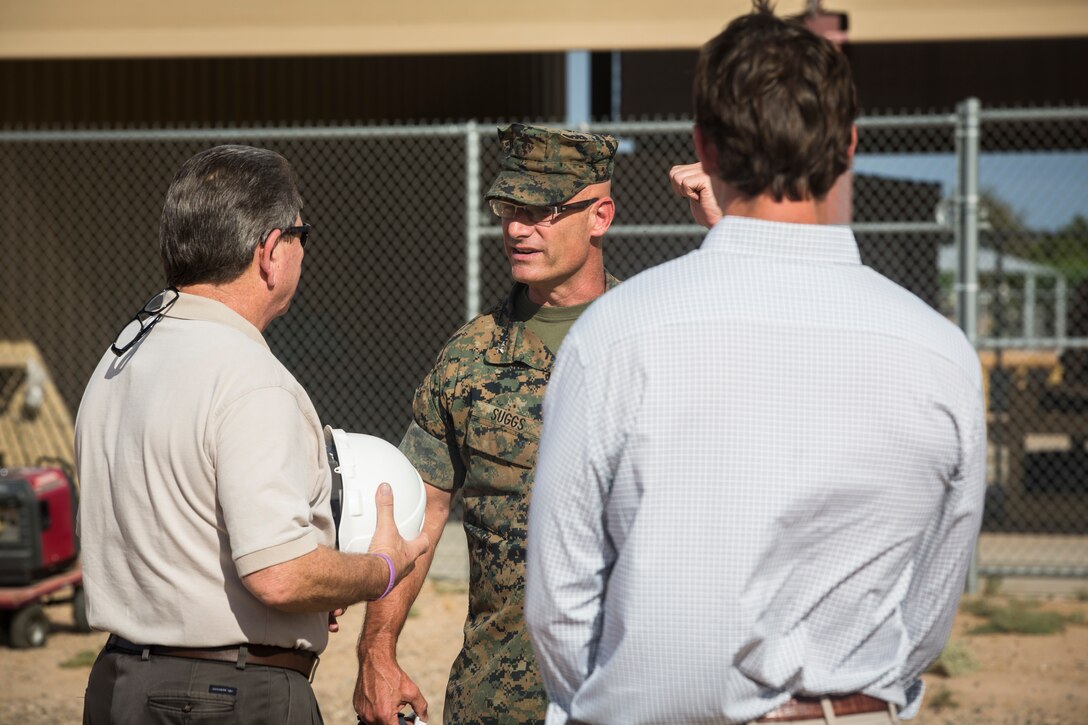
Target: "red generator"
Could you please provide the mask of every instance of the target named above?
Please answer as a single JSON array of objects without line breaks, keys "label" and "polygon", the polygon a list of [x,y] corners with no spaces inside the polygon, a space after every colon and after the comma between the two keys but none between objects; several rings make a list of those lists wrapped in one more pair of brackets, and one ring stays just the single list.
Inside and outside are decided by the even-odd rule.
[{"label": "red generator", "polygon": [[78,547],[75,535],[76,489],[70,478],[59,468],[0,469],[0,586],[17,586],[26,585],[69,567],[77,559]]},{"label": "red generator", "polygon": [[75,626],[78,631],[88,631],[75,532],[77,493],[73,479],[60,467],[0,469],[0,609],[9,643],[15,647],[43,646],[50,626],[42,605],[70,601],[73,605]]}]

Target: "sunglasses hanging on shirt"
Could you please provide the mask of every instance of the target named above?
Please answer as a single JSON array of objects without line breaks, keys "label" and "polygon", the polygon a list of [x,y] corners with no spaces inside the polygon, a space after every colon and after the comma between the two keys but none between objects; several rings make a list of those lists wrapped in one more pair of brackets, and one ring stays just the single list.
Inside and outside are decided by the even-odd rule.
[{"label": "sunglasses hanging on shirt", "polygon": [[179,291],[173,287],[168,287],[152,296],[128,323],[124,326],[111,346],[111,350],[115,355],[120,356],[132,348],[137,342],[148,334],[151,330],[165,315],[179,297]]}]

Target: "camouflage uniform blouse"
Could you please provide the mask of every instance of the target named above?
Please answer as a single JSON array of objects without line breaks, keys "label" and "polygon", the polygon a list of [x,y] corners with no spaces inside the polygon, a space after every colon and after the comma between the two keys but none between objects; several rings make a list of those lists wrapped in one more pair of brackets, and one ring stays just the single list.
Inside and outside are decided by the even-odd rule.
[{"label": "camouflage uniform blouse", "polygon": [[[428,483],[444,490],[461,489],[470,563],[469,601],[463,648],[452,666],[446,697],[445,720],[449,724],[486,723],[542,723],[548,702],[523,621],[526,525],[541,425],[542,402],[554,357],[536,334],[511,317],[517,285],[505,303],[471,320],[449,340],[416,393],[413,404],[413,421],[400,446]],[[608,274],[609,289],[619,282]]]}]

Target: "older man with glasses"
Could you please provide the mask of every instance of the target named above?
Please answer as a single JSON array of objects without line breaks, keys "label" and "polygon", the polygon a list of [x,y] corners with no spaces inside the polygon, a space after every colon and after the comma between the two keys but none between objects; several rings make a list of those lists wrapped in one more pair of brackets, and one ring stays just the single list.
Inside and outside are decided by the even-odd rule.
[{"label": "older man with glasses", "polygon": [[[617,143],[614,137],[514,124],[498,131],[503,153],[502,169],[485,197],[502,225],[504,250],[515,285],[504,302],[467,323],[449,340],[415,394],[412,421],[400,446],[427,482],[426,530],[436,544],[448,519],[452,493],[462,493],[471,567],[471,579],[464,645],[452,668],[446,694],[444,721],[452,723],[543,723],[547,700],[523,621],[525,543],[528,503],[533,483],[543,397],[557,350],[571,324],[591,302],[619,282],[605,271],[601,244],[616,212],[610,186]],[[427,701],[396,661],[396,642],[434,554],[421,556],[413,573],[384,602],[368,605],[360,646],[360,669],[354,704],[363,722],[396,725],[398,710],[409,704],[422,719],[428,719]]]},{"label": "older man with glasses", "polygon": [[322,720],[310,681],[339,609],[360,600],[381,598],[427,546],[426,536],[406,542],[397,533],[388,486],[377,494],[378,526],[369,555],[338,552],[330,501],[332,486],[321,423],[307,393],[271,352],[262,333],[272,320],[286,312],[298,286],[310,227],[301,222],[302,201],[293,169],[279,153],[245,146],[220,146],[197,154],[182,165],[168,191],[160,226],[160,250],[168,287],[151,298],[118,335],[88,382],[76,422],[76,458],[82,485],[79,524],[90,625],[111,635],[88,676],[84,723],[214,722],[311,724]]}]

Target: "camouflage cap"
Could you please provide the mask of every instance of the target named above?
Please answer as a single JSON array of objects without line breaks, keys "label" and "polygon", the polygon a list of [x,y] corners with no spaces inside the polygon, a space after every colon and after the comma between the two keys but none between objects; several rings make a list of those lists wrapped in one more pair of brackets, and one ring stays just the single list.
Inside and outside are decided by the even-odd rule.
[{"label": "camouflage cap", "polygon": [[613,161],[619,142],[611,135],[582,133],[573,131],[531,126],[516,123],[497,130],[503,153],[501,170],[485,196],[486,200],[503,199],[526,205],[543,206],[557,205],[569,199],[587,186],[611,180],[613,170]]}]

